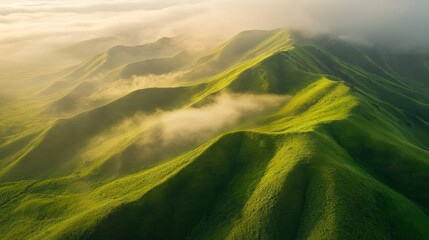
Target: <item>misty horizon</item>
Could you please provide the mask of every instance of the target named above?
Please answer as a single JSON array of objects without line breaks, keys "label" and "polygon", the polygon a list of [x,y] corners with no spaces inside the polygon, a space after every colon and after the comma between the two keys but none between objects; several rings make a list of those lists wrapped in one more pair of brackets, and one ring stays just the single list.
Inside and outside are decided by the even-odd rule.
[{"label": "misty horizon", "polygon": [[428,240],[429,232],[429,26],[429,0],[302,0],[22,0],[0,1],[0,239],[98,240],[159,239],[267,240],[290,239],[399,239]]},{"label": "misty horizon", "polygon": [[[32,0],[23,0],[0,4],[0,63],[12,62],[19,63],[51,59],[55,62],[62,58],[70,58],[74,62],[117,45],[136,45],[153,41],[162,37],[182,37],[199,45],[203,49],[207,45],[211,47],[219,44],[241,31],[256,29],[267,30],[279,28],[286,28],[313,34],[329,34],[352,42],[369,45],[375,44],[387,47],[409,50],[419,50],[428,48],[429,36],[425,28],[429,25],[429,16],[423,11],[429,7],[429,2],[420,0],[406,1],[347,1],[331,0],[315,1],[311,0],[302,2],[273,0],[267,1],[232,1],[218,0],[196,1],[135,1],[127,0],[105,1],[75,1],[71,2]],[[78,47],[87,48],[82,54],[76,53]],[[69,53],[75,51],[74,55]]]}]

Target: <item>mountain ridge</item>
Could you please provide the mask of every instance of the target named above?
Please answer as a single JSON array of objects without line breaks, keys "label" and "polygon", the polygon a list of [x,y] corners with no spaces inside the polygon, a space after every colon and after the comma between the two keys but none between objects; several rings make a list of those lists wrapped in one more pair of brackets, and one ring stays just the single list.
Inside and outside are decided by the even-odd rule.
[{"label": "mountain ridge", "polygon": [[[182,86],[148,88],[136,90],[103,105],[58,121],[47,128],[27,150],[9,163],[11,167],[3,167],[0,173],[0,222],[0,236],[39,239],[250,239],[425,239],[429,234],[429,143],[425,134],[429,129],[429,97],[424,76],[429,76],[424,67],[426,58],[414,55],[420,74],[414,75],[410,67],[396,71],[396,60],[401,54],[395,55],[323,37],[306,38],[283,29],[270,31],[245,32],[186,67],[192,81]],[[131,146],[141,150],[140,137],[148,135],[145,119],[163,112],[197,111],[213,105],[222,94],[239,94],[250,100],[259,96],[280,96],[288,98],[272,111],[248,119],[249,124],[237,124],[192,148],[144,168],[144,155],[116,155]],[[234,52],[234,45],[248,38],[252,41],[239,50],[237,56],[223,58],[221,51]],[[23,228],[13,227],[16,220],[25,223]],[[183,129],[177,141],[190,134]],[[195,74],[195,69],[204,71],[208,76]],[[117,125],[128,120],[130,125]]]}]

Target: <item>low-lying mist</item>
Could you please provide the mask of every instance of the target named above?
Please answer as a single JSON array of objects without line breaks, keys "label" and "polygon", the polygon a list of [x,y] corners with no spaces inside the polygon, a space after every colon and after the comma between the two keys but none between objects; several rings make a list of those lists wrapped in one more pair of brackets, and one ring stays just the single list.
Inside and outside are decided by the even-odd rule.
[{"label": "low-lying mist", "polygon": [[[139,89],[161,87],[175,87],[180,86],[187,83],[180,80],[178,77],[182,73],[176,72],[173,73],[161,74],[151,74],[143,76],[133,76],[129,79],[121,79],[110,82],[105,82],[102,84],[97,84],[97,90],[87,97],[86,101],[108,101],[122,96],[126,94]],[[102,79],[101,81],[94,81],[97,83],[101,83]]]},{"label": "low-lying mist", "polygon": [[159,112],[151,116],[137,114],[137,115],[123,122],[100,136],[94,139],[94,143],[90,145],[89,150],[94,151],[94,145],[101,149],[105,149],[105,145],[111,145],[120,138],[125,140],[130,133],[141,132],[135,136],[127,139],[133,139],[131,144],[107,162],[106,166],[114,167],[114,171],[120,173],[136,170],[154,165],[165,159],[171,158],[196,147],[213,138],[229,131],[257,127],[257,120],[262,118],[274,112],[286,103],[289,97],[285,96],[269,95],[258,95],[223,93],[211,98],[210,102],[198,107],[193,107],[170,111]]},{"label": "low-lying mist", "polygon": [[63,97],[54,102],[46,112],[49,113],[53,113],[56,115],[73,114],[103,105],[109,102],[124,96],[134,91],[147,88],[179,87],[188,85],[193,83],[180,78],[182,72],[171,72],[173,73],[161,74],[152,74],[141,76],[133,76],[127,79],[108,79],[108,76],[104,75],[92,78],[84,81]]}]

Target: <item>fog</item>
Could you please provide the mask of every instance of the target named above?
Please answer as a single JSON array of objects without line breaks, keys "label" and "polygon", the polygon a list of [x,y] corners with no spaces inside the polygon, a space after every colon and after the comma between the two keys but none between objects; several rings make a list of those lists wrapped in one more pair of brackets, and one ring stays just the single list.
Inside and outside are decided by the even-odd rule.
[{"label": "fog", "polygon": [[[240,125],[247,124],[251,127],[254,122],[259,118],[273,112],[285,104],[289,98],[287,96],[265,95],[237,94],[223,93],[213,98],[211,102],[199,108],[187,108],[161,113],[156,116],[154,124],[150,127],[146,128],[136,142],[136,146],[139,161],[150,162],[167,159],[188,150],[192,149],[214,137],[226,132],[240,128]],[[145,120],[140,121],[145,123]]]},{"label": "fog", "polygon": [[222,93],[213,97],[205,104],[201,106],[184,108],[171,111],[162,111],[149,115],[138,113],[134,116],[126,119],[94,138],[88,146],[83,158],[88,162],[94,161],[105,156],[98,153],[102,152],[108,155],[112,154],[102,149],[116,149],[119,145],[123,147],[132,142],[132,146],[128,151],[124,151],[117,156],[117,171],[129,168],[130,165],[147,166],[172,157],[196,147],[213,138],[229,131],[240,129],[240,126],[255,127],[255,122],[260,118],[274,112],[284,105],[289,100],[288,96]]},{"label": "fog", "polygon": [[146,88],[154,88],[171,87],[186,86],[186,82],[181,81],[177,76],[180,76],[181,72],[176,72],[172,73],[162,74],[159,75],[151,74],[143,76],[133,76],[129,79],[121,79],[116,81],[110,82],[103,82],[103,78],[92,80],[92,84],[96,86],[92,94],[84,96],[84,100],[87,104],[91,104],[93,102],[102,102],[104,103],[125,95],[136,90]]},{"label": "fog", "polygon": [[[282,0],[236,0],[232,1],[222,0],[184,0],[180,1],[162,0],[115,0],[75,1],[19,0],[19,1],[0,1],[0,63],[11,62],[24,62],[36,59],[46,61],[54,58],[56,62],[63,57],[60,50],[93,39],[105,39],[101,46],[105,48],[117,44],[135,44],[152,41],[162,36],[186,36],[194,39],[198,42],[220,42],[245,29],[267,29],[286,27],[314,33],[329,33],[350,40],[368,44],[374,43],[404,49],[416,49],[427,48],[429,43],[429,33],[426,28],[429,24],[429,2],[424,0],[401,1],[397,0],[380,0],[376,1],[364,0],[306,0],[302,1]],[[88,55],[101,50],[96,43],[87,48]]]}]

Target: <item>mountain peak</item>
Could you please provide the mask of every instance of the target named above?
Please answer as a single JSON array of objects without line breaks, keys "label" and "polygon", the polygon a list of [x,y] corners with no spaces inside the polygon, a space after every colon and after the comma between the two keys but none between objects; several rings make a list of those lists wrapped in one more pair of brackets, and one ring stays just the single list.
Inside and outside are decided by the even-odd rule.
[{"label": "mountain peak", "polygon": [[[303,35],[283,29],[270,30],[254,30],[241,32],[209,53],[201,54],[197,62],[170,38],[163,38],[151,43],[135,46],[118,46],[95,56],[72,69],[66,69],[58,93],[20,101],[13,98],[1,106],[0,136],[3,141],[0,146],[0,236],[5,239],[302,239],[426,239],[429,234],[429,140],[429,56],[384,52],[375,47],[367,48],[335,38]],[[51,106],[57,107],[48,114],[44,110]],[[63,116],[61,110],[71,110]]]}]

